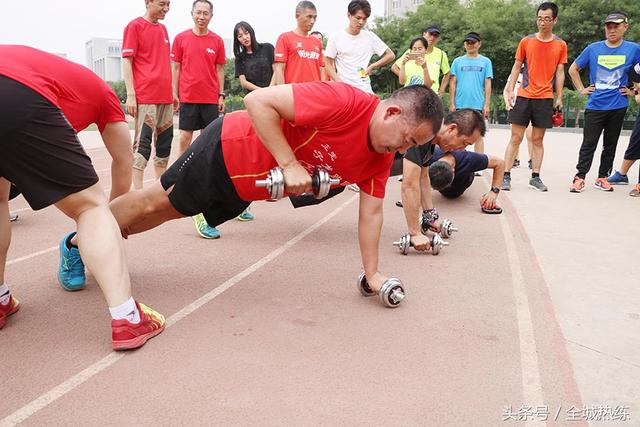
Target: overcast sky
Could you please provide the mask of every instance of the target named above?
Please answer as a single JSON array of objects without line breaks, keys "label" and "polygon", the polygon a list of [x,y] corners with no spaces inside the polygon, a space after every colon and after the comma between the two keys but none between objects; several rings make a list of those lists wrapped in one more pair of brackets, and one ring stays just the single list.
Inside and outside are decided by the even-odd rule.
[{"label": "overcast sky", "polygon": [[[24,44],[50,52],[67,54],[69,59],[85,64],[84,43],[93,37],[122,38],[123,30],[127,23],[145,12],[144,0],[31,0],[27,2],[12,0],[0,0],[0,44]],[[295,27],[295,6],[299,0],[213,0],[214,10],[210,28],[225,39],[231,39],[234,24],[242,20],[247,21],[255,28],[257,41],[274,43],[278,35]],[[318,10],[318,20],[314,28],[327,35],[347,26],[346,9],[348,0],[313,0]],[[192,0],[171,0],[171,9],[162,23],[167,27],[171,40],[178,33],[193,26],[190,14]],[[374,16],[384,16],[384,0],[370,0]]]}]

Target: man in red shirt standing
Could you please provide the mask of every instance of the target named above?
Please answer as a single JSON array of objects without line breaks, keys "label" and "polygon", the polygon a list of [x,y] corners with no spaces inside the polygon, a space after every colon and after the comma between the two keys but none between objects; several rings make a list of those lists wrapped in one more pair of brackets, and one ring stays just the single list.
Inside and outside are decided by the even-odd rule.
[{"label": "man in red shirt standing", "polygon": [[[11,232],[8,205],[11,183],[15,184],[33,209],[38,210],[53,204],[76,222],[79,247],[86,263],[102,289],[112,317],[112,348],[120,350],[138,347],[164,330],[164,316],[133,300],[131,296],[131,287],[120,232],[105,200],[103,191],[89,159],[75,133],[93,123],[97,124],[107,148],[113,157],[112,172],[113,179],[112,196],[126,192],[130,186],[131,154],[129,130],[115,93],[97,76],[87,68],[51,54],[23,46],[0,46],[0,132],[0,221],[0,329],[5,325],[8,317],[17,312],[20,306],[18,300],[10,292],[4,276]],[[78,248],[71,249],[71,234],[60,244],[61,256],[74,250],[80,260]],[[125,179],[118,178],[120,171]]]},{"label": "man in red shirt standing", "polygon": [[179,102],[172,95],[172,81],[170,59],[170,43],[166,28],[158,21],[164,19],[169,9],[170,0],[145,0],[147,11],[143,17],[139,17],[130,22],[125,29],[122,49],[123,61],[123,72],[127,95],[126,106],[127,112],[135,118],[133,177],[133,184],[136,189],[142,188],[144,171],[150,158],[153,135],[156,134],[154,165],[156,179],[167,169],[173,135],[173,113]]},{"label": "man in red shirt standing", "polygon": [[209,125],[179,159],[150,187],[124,195],[111,202],[111,208],[124,236],[148,230],[168,221],[202,212],[210,225],[216,226],[235,217],[254,201],[269,199],[270,195],[265,189],[256,187],[256,180],[264,179],[271,168],[278,166],[284,171],[285,197],[311,190],[311,173],[316,168],[323,168],[343,186],[353,182],[361,186],[358,228],[363,266],[368,283],[376,292],[387,278],[378,271],[378,253],[385,188],[395,152],[404,153],[409,147],[427,144],[439,130],[443,117],[442,105],[436,93],[422,85],[402,88],[384,100],[341,82],[311,82],[302,84],[273,86],[252,92],[245,97],[246,110],[228,114]]},{"label": "man in red shirt standing", "polygon": [[309,34],[313,27],[317,18],[316,6],[310,1],[300,1],[296,7],[297,28],[292,31],[281,34],[277,40],[274,57],[275,61],[275,84],[298,83],[316,81],[321,81],[321,76],[324,72],[323,46],[319,39]]},{"label": "man in red shirt standing", "polygon": [[[171,53],[173,84],[173,97],[180,99],[179,120],[179,137],[181,154],[191,143],[194,131],[203,129],[218,117],[219,113],[224,111],[225,107],[224,80],[224,65],[226,61],[224,43],[220,36],[209,30],[208,26],[212,17],[213,6],[209,0],[197,0],[193,3],[191,12],[194,23],[194,27],[177,35],[174,40]],[[203,238],[214,239],[221,237],[219,231],[215,228],[208,225],[202,214],[198,214],[193,217],[198,234]]]}]

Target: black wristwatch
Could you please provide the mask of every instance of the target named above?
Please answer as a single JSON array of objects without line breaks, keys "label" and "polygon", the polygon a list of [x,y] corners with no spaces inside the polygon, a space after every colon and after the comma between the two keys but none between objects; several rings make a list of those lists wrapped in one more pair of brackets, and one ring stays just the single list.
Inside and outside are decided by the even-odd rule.
[{"label": "black wristwatch", "polygon": [[223,97],[221,98],[226,99],[226,93],[224,92],[220,92],[219,95],[219,97]]},{"label": "black wristwatch", "polygon": [[491,187],[490,191],[496,194],[499,194],[500,190],[500,188],[496,187]]}]

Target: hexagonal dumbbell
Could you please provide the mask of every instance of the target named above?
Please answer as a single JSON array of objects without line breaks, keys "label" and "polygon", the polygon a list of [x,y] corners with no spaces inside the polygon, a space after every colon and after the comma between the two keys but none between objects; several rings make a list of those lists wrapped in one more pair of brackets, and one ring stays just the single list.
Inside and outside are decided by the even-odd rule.
[{"label": "hexagonal dumbbell", "polygon": [[[285,187],[284,177],[282,169],[279,166],[271,169],[265,180],[256,180],[256,186],[266,188],[269,193],[271,199],[276,200],[282,199],[284,197]],[[321,199],[327,196],[332,186],[338,185],[341,181],[338,179],[332,179],[327,171],[321,168],[317,168],[312,175],[312,191],[316,199]]]},{"label": "hexagonal dumbbell", "polygon": [[[392,308],[396,308],[401,302],[405,298],[405,294],[402,282],[396,278],[388,278],[382,285],[379,294],[380,301],[382,305]],[[376,294],[369,286],[364,273],[359,276],[357,285],[360,292],[363,296],[368,297],[374,296]]]},{"label": "hexagonal dumbbell", "polygon": [[[448,246],[449,242],[445,242],[439,234],[434,234],[431,238],[430,245],[430,250],[433,256],[438,255],[444,246]],[[408,233],[403,234],[398,242],[393,242],[393,246],[397,246],[401,254],[407,255],[410,247],[413,247],[413,244],[411,243],[410,236]]]}]

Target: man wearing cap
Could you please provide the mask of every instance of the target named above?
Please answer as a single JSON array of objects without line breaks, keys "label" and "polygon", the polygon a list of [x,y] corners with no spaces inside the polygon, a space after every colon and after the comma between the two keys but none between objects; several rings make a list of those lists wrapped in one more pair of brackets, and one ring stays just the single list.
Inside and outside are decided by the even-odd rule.
[{"label": "man wearing cap", "polygon": [[[423,32],[423,37],[427,40],[428,45],[425,58],[429,75],[433,81],[431,88],[442,97],[449,83],[450,75],[450,68],[447,53],[436,47],[441,35],[441,27],[437,24],[429,24]],[[394,73],[399,76],[403,58],[410,51],[408,50],[399,57],[390,70]],[[442,82],[440,82],[440,77],[442,73]]]},{"label": "man wearing cap", "polygon": [[[598,175],[593,188],[609,192],[614,190],[607,178],[612,168],[618,140],[628,105],[628,96],[633,96],[633,91],[627,87],[629,70],[640,61],[640,45],[624,40],[623,37],[628,28],[628,18],[625,13],[617,11],[609,14],[604,20],[605,40],[593,43],[586,47],[576,59],[569,69],[569,74],[576,89],[582,94],[588,96],[584,118],[583,140],[580,148],[576,174],[569,192],[580,193],[585,189],[585,178],[591,166],[600,135],[604,132],[603,145]],[[580,75],[580,70],[589,67],[589,87],[584,87]],[[615,181],[615,174],[611,179]]]},{"label": "man wearing cap", "polygon": [[[455,58],[451,66],[450,75],[451,75],[449,92],[450,100],[450,111],[465,108],[475,109],[481,113],[486,120],[488,118],[491,95],[491,81],[493,77],[492,63],[490,59],[478,53],[482,45],[480,35],[475,32],[469,32],[464,39],[464,47],[466,51],[466,55]],[[475,152],[484,153],[484,141],[481,137],[475,144]]]}]

